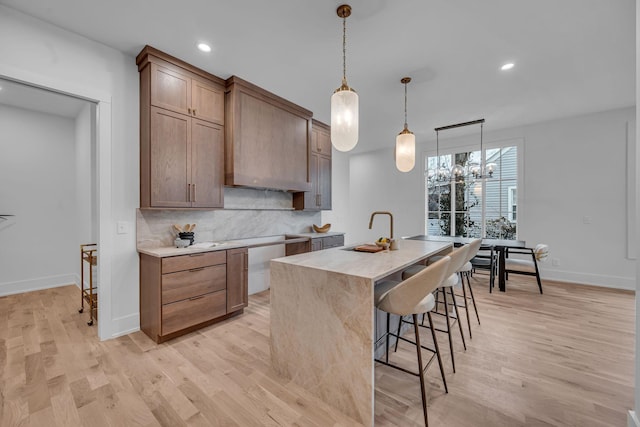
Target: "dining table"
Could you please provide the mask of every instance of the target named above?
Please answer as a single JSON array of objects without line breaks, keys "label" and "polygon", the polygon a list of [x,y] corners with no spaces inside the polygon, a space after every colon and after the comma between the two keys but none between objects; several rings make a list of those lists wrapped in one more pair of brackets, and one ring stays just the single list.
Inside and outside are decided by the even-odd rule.
[{"label": "dining table", "polygon": [[[499,289],[502,293],[506,291],[506,280],[505,263],[507,250],[510,248],[526,248],[526,242],[522,240],[483,238],[481,248],[486,249],[492,248],[498,253],[498,279]],[[415,235],[416,236],[406,237],[407,240],[415,240],[441,242],[449,242],[456,246],[467,244],[476,239],[475,238],[459,236]]]}]

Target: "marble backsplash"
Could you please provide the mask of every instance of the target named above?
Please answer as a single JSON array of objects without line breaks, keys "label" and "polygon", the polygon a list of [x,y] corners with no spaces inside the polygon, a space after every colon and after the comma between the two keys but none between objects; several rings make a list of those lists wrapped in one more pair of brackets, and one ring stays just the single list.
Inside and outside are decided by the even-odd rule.
[{"label": "marble backsplash", "polygon": [[196,224],[195,241],[218,241],[310,232],[312,224],[320,225],[321,217],[320,212],[293,211],[291,193],[277,191],[233,188],[225,188],[225,209],[208,211],[200,210],[137,210],[136,223],[137,246],[146,248],[172,246],[176,235],[171,225]]}]

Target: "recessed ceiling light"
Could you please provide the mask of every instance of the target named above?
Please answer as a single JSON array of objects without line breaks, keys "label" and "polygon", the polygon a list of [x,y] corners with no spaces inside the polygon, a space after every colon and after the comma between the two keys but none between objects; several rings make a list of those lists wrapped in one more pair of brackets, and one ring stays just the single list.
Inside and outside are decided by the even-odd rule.
[{"label": "recessed ceiling light", "polygon": [[198,46],[197,46],[200,51],[205,52],[211,52],[211,47],[207,44],[203,43],[199,43]]},{"label": "recessed ceiling light", "polygon": [[505,71],[508,70],[512,69],[514,67],[514,63],[504,63],[506,64],[502,65],[501,70]]}]

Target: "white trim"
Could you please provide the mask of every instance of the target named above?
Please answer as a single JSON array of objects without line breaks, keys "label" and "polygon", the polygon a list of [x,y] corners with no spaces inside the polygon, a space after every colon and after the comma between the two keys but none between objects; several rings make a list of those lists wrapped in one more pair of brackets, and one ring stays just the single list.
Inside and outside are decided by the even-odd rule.
[{"label": "white trim", "polygon": [[635,290],[635,277],[630,277],[612,276],[595,274],[583,273],[569,271],[547,270],[541,270],[541,277],[543,281],[543,287],[545,279],[564,282],[602,287],[608,288],[630,290]]},{"label": "white trim", "polygon": [[635,412],[636,411],[628,411],[628,427],[640,427],[640,421],[637,416]]},{"label": "white trim", "polygon": [[112,137],[111,94],[91,87],[79,86],[72,81],[57,78],[6,65],[0,63],[0,77],[87,100],[96,103],[96,138],[97,166],[98,210],[98,237],[97,241],[100,255],[100,261],[98,265],[98,310],[100,314],[100,320],[98,324],[98,335],[101,341],[112,337],[113,323],[111,308],[111,275],[112,233],[115,228],[111,210],[111,159]]},{"label": "white trim", "polygon": [[[79,280],[74,272],[70,274],[55,275],[11,282],[1,283],[0,286],[0,296],[4,296],[53,288],[72,285],[78,286]],[[80,295],[78,292],[78,298]]]},{"label": "white trim", "polygon": [[515,210],[516,216],[517,219],[517,213],[518,209],[517,208],[518,204],[517,203],[518,199],[517,194],[517,186],[508,186],[507,189],[507,193],[508,205],[507,214],[509,221],[518,223],[516,218],[515,220],[513,216],[514,212],[513,209],[512,209],[514,205],[514,201],[513,192],[515,191],[516,195],[515,200],[516,212]]},{"label": "white trim", "polygon": [[112,325],[113,323],[112,331],[116,331],[109,338],[115,338],[139,331],[140,318],[139,313],[129,315],[112,319]]},{"label": "white trim", "polygon": [[626,258],[632,260],[636,259],[636,203],[636,184],[637,180],[636,157],[635,124],[627,121],[626,126],[626,216],[627,225],[626,242]]}]

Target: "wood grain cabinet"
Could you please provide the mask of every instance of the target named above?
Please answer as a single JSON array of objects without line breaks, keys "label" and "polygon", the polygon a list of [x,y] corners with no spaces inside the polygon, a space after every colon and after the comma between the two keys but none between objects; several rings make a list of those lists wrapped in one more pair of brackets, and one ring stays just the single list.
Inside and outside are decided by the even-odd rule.
[{"label": "wood grain cabinet", "polygon": [[148,46],[138,55],[137,60],[140,76],[140,204],[142,208],[223,208],[224,163],[224,81],[214,76]]},{"label": "wood grain cabinet", "polygon": [[312,123],[310,155],[309,156],[309,173],[311,184],[311,191],[294,193],[293,198],[293,205],[296,210],[306,210],[310,211],[331,210],[331,185],[332,158],[331,152],[330,127],[319,121],[313,119]]},{"label": "wood grain cabinet", "polygon": [[232,249],[234,250],[209,252],[161,258],[140,253],[140,329],[156,342],[161,342],[218,321],[233,315],[247,306],[247,248]]},{"label": "wood grain cabinet", "polygon": [[240,186],[275,189],[287,191],[309,191],[311,187],[309,175],[309,146],[311,135],[311,112],[252,84],[234,76],[226,80],[225,105],[225,184],[231,186]]}]

